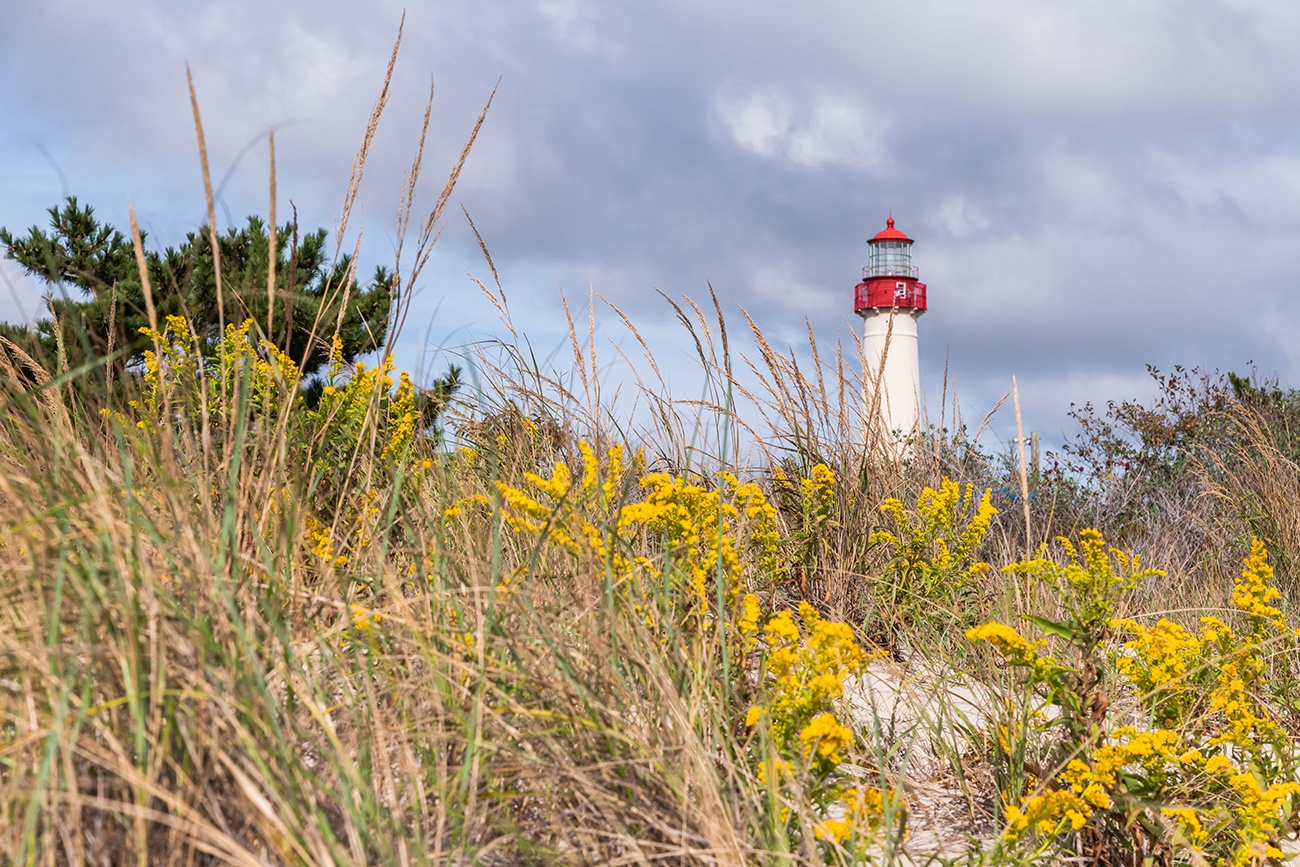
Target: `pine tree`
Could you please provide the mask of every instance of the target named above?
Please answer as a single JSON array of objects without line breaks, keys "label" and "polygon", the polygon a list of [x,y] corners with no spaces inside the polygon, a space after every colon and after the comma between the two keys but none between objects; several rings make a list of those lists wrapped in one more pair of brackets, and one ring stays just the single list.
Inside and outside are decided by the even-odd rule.
[{"label": "pine tree", "polygon": [[[0,240],[7,256],[51,286],[51,317],[38,321],[33,328],[5,324],[0,331],[53,368],[60,342],[55,328],[61,328],[62,351],[70,368],[113,351],[127,350],[118,367],[128,369],[151,343],[139,330],[149,324],[143,290],[132,244],[127,234],[96,218],[93,208],[70,196],[62,207],[51,207],[49,232],[34,226],[21,238],[0,227]],[[270,339],[311,375],[325,363],[336,326],[343,343],[343,357],[350,361],[381,346],[387,333],[393,278],[380,266],[364,288],[355,280],[352,258],[342,254],[331,266],[324,228],[300,236],[296,221],[277,228],[275,306]],[[220,322],[239,323],[250,317],[263,330],[267,325],[269,237],[265,221],[251,215],[243,227],[230,229],[218,237],[224,311],[218,311],[216,274],[207,226],[190,233],[178,247],[146,251],[145,256],[157,317],[176,314],[189,320],[206,345],[219,339]]]}]

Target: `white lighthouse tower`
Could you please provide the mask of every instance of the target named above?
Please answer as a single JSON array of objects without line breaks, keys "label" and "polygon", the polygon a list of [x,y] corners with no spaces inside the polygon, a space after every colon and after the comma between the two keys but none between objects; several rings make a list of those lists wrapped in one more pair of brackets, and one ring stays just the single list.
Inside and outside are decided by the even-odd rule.
[{"label": "white lighthouse tower", "polygon": [[918,320],[927,308],[926,285],[917,281],[917,270],[912,261],[912,240],[895,228],[892,215],[884,229],[869,240],[869,265],[863,269],[863,281],[855,287],[855,312],[865,319],[863,347],[868,414],[878,405],[879,432],[901,443],[915,433],[919,424],[921,400],[918,347]]}]

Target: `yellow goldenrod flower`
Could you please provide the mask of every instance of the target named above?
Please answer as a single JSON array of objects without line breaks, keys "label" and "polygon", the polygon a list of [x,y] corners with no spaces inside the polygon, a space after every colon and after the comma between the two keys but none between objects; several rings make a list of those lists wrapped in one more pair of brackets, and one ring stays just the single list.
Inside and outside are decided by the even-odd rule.
[{"label": "yellow goldenrod flower", "polygon": [[803,743],[806,755],[814,754],[821,759],[832,764],[838,764],[841,760],[840,751],[851,744],[853,740],[852,732],[837,722],[831,713],[822,713],[815,717],[799,734],[799,739]]}]

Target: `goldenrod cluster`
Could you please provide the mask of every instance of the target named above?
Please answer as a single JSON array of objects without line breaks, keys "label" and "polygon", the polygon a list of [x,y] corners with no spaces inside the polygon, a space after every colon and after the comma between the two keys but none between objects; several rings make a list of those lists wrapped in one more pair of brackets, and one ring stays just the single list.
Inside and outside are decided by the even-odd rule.
[{"label": "goldenrod cluster", "polygon": [[[372,455],[380,472],[391,472],[405,462],[420,431],[415,389],[409,375],[402,372],[394,382],[391,356],[372,369],[346,363],[340,336],[333,337],[320,403],[309,411],[300,397],[300,370],[291,358],[266,339],[253,340],[253,320],[230,324],[208,351],[188,321],[178,316],[167,316],[158,329],[140,329],[154,344],[145,351],[140,399],[128,403],[128,414],[104,412],[126,430],[137,429],[162,434],[191,431],[172,443],[193,450],[201,424],[204,437],[231,436],[232,423],[246,419],[253,428],[270,423],[283,424],[291,440],[303,446],[295,458],[305,458],[305,475],[325,501],[316,509],[307,505],[303,552],[311,568],[338,567],[373,543],[382,510],[375,486],[340,504],[338,492],[351,488],[344,478]],[[282,512],[288,504],[289,491],[280,490],[268,506]],[[433,468],[428,458],[412,467],[416,473]]]},{"label": "goldenrod cluster", "polygon": [[838,815],[831,816],[813,825],[816,839],[842,844],[849,840],[856,831],[865,830],[870,831],[875,829],[883,818],[886,810],[886,801],[896,799],[896,794],[864,786],[852,786],[842,793],[834,806]]},{"label": "goldenrod cluster", "polygon": [[384,615],[380,612],[359,603],[353,603],[349,606],[352,629],[359,631],[366,631],[376,628],[384,620]]},{"label": "goldenrod cluster", "polygon": [[[198,386],[197,373],[202,363],[197,337],[186,320],[178,316],[166,316],[162,329],[141,328],[140,333],[154,340],[154,348],[144,352],[145,367],[141,402],[132,401],[130,405],[144,417],[137,420],[137,427],[144,428],[147,422],[157,423],[161,418],[164,402],[188,388]],[[176,387],[169,392],[167,386],[168,381]]]},{"label": "goldenrod cluster", "polygon": [[818,463],[812,467],[809,477],[800,480],[801,499],[804,512],[810,523],[819,526],[824,526],[833,520],[837,496],[835,475],[825,463]]},{"label": "goldenrod cluster", "polygon": [[886,572],[913,600],[949,602],[978,576],[992,568],[979,559],[979,550],[997,510],[991,503],[991,491],[987,489],[976,502],[972,484],[963,488],[945,476],[938,490],[926,487],[918,497],[915,514],[911,514],[900,500],[891,497],[882,504],[881,510],[893,525],[893,529],[875,531],[869,538],[870,545],[885,545],[891,554]]},{"label": "goldenrod cluster", "polygon": [[[211,382],[216,389],[218,409],[223,417],[238,405],[237,392],[244,378],[251,375],[253,390],[253,408],[263,412],[274,412],[280,409],[287,385],[291,389],[297,388],[297,365],[268,340],[263,339],[258,344],[260,355],[248,337],[253,323],[250,318],[238,325],[229,324],[215,348],[215,365],[211,366]],[[188,325],[178,317],[169,317],[167,329],[189,333]],[[148,335],[150,329],[141,329]],[[291,400],[293,391],[287,392]]]},{"label": "goldenrod cluster", "polygon": [[[884,794],[852,784],[840,768],[855,740],[852,731],[836,714],[848,678],[861,672],[871,657],[859,646],[849,625],[825,620],[808,604],[765,617],[759,594],[748,591],[750,578],[771,580],[780,569],[782,540],[777,527],[778,514],[757,483],[743,483],[729,472],[719,473],[715,487],[700,477],[653,471],[636,478],[641,498],[626,503],[630,478],[645,460],[638,454],[628,466],[622,446],[612,446],[602,458],[585,440],[577,445],[583,461],[580,480],[565,461],[554,461],[549,473],[523,472],[523,484],[494,483],[502,522],[511,531],[535,540],[535,550],[602,559],[619,594],[631,594],[634,614],[655,628],[665,594],[676,609],[672,617],[698,635],[724,615],[732,647],[760,670],[756,701],[745,721],[759,736],[755,745],[758,778],[775,787],[796,773],[819,808],[814,836],[839,845],[857,829],[873,828],[884,812]],[[812,508],[827,521],[834,511],[834,474],[821,465],[799,486]],[[472,496],[448,505],[444,518],[461,517]],[[655,562],[633,553],[647,544],[661,553]],[[655,593],[636,594],[644,576],[655,578]],[[474,454],[457,454],[455,461],[474,461]]]},{"label": "goldenrod cluster", "polygon": [[484,494],[472,494],[456,500],[443,509],[443,522],[449,522],[465,515],[475,506],[485,509],[490,509],[492,503]]},{"label": "goldenrod cluster", "polygon": [[[778,537],[773,523],[770,533],[772,556],[761,563],[762,573],[778,581],[786,577],[793,567],[800,577],[802,594],[807,595],[806,579],[825,566],[831,556],[833,533],[839,526],[836,513],[839,499],[835,474],[825,463],[816,463],[809,471],[807,477],[792,479],[780,466],[773,468],[770,477],[775,500],[782,504],[781,512],[784,520],[784,535]],[[777,510],[769,505],[769,520],[774,521]]]},{"label": "goldenrod cluster", "polygon": [[1251,629],[1240,637],[1218,617],[1203,617],[1199,636],[1162,618],[1150,628],[1132,620],[1116,621],[1116,626],[1132,634],[1116,662],[1118,669],[1138,694],[1152,715],[1166,726],[1207,734],[1207,746],[1229,745],[1258,760],[1266,758],[1280,739],[1278,725],[1260,696],[1266,673],[1265,644],[1283,646],[1294,642],[1294,633],[1289,629],[1279,609],[1269,604],[1279,597],[1263,545],[1255,539],[1230,600]]},{"label": "goldenrod cluster", "polygon": [[733,529],[740,514],[735,505],[725,499],[721,489],[709,489],[699,482],[661,472],[648,474],[639,480],[646,497],[642,502],[625,506],[618,517],[619,529],[641,526],[653,531],[666,547],[675,570],[680,570],[685,577],[686,588],[697,611],[707,612],[709,608],[709,589],[714,578],[723,583],[728,604],[734,603],[741,590],[741,562]]},{"label": "goldenrod cluster", "polygon": [[1009,665],[1027,669],[1031,680],[1044,683],[1057,684],[1065,668],[1051,656],[1039,655],[1038,650],[1046,645],[1044,641],[1030,642],[1012,627],[995,622],[990,622],[966,630],[965,637],[971,641],[984,641],[992,645]]},{"label": "goldenrod cluster", "polygon": [[[623,445],[614,445],[608,449],[603,466],[588,443],[584,441],[579,444],[583,462],[583,477],[576,485],[572,472],[564,461],[556,461],[549,477],[533,472],[524,472],[525,489],[498,480],[494,485],[501,505],[502,521],[513,531],[534,537],[542,544],[552,543],[572,556],[590,556],[607,563],[617,577],[627,576],[632,565],[624,556],[625,546],[611,543],[611,526],[621,529],[623,522],[616,514],[624,477],[630,468],[625,463]],[[475,497],[451,505],[456,513]],[[643,459],[639,453],[634,457],[632,468],[642,466]],[[477,455],[465,457],[475,461]]]},{"label": "goldenrod cluster", "polygon": [[[719,473],[719,479],[725,490],[730,492],[737,508],[744,521],[744,531],[758,577],[769,580],[776,577],[781,569],[780,554],[781,538],[777,528],[777,510],[769,501],[759,485],[753,482],[739,483],[735,475],[729,472]],[[824,485],[833,485],[834,477],[824,465],[818,465],[814,472],[819,468],[829,475],[829,481],[821,480]]]},{"label": "goldenrod cluster", "polygon": [[1181,625],[1162,618],[1153,626],[1148,628],[1132,620],[1116,621],[1116,627],[1130,632],[1135,636],[1124,644],[1125,653],[1116,656],[1116,667],[1139,696],[1147,697],[1148,706],[1157,720],[1167,727],[1172,727],[1188,719],[1202,700],[1206,670],[1199,663],[1204,642]]},{"label": "goldenrod cluster", "polygon": [[[1161,846],[1190,853],[1194,863],[1260,865],[1283,856],[1277,845],[1300,801],[1296,751],[1269,709],[1267,679],[1269,656],[1280,651],[1295,652],[1295,635],[1274,603],[1279,597],[1263,545],[1254,540],[1230,601],[1249,630],[1238,633],[1217,617],[1203,617],[1198,634],[1163,617],[1150,627],[1133,620],[1108,620],[1118,595],[1154,571],[1141,569],[1137,560],[1106,549],[1096,531],[1085,531],[1077,549],[1067,545],[1068,565],[1038,568],[1067,593],[1072,620],[1052,628],[1071,632],[1076,646],[1121,629],[1129,636],[1114,658],[1116,670],[1156,724],[1150,729],[1124,725],[1108,732],[1101,719],[1062,770],[1040,790],[1005,808],[1004,842],[1010,845],[1080,829],[1094,814],[1104,813],[1127,823],[1145,821],[1147,829],[1164,828],[1158,838]],[[1010,663],[1026,671],[1026,686],[1059,690],[1063,681],[1042,668],[1038,649],[1006,626],[988,624],[969,631],[969,638],[992,642]],[[1142,819],[1159,814],[1160,823]]]},{"label": "goldenrod cluster", "polygon": [[[715,623],[721,601],[731,636],[745,652],[756,649],[761,616],[758,597],[745,591],[748,577],[769,576],[777,568],[780,541],[776,512],[757,483],[739,481],[732,472],[719,472],[716,486],[708,486],[702,477],[661,472],[641,473],[646,461],[639,451],[628,461],[623,445],[613,445],[600,457],[587,441],[581,441],[582,478],[577,479],[565,460],[554,461],[549,473],[523,472],[523,485],[499,480],[493,483],[503,523],[512,531],[537,540],[539,551],[556,550],[573,557],[591,557],[600,560],[621,592],[635,596],[633,606],[651,627],[659,615],[695,630]],[[457,517],[479,497],[473,496],[451,503],[444,512],[446,519]],[[643,576],[655,582],[666,581],[682,592],[663,594],[643,586]],[[470,450],[459,450],[454,460],[460,464],[478,460]],[[648,549],[659,553],[654,559],[634,553]],[[533,568],[548,568],[535,557]],[[655,612],[666,604],[673,610]]]},{"label": "goldenrod cluster", "polygon": [[[808,602],[802,602],[799,613],[802,630],[789,610],[780,611],[762,627],[766,643],[766,680],[763,700],[750,709],[746,723],[752,727],[760,724],[782,752],[799,753],[806,759],[832,767],[841,761],[841,750],[851,742],[846,729],[836,723],[833,713],[835,702],[842,697],[846,678],[861,672],[869,660],[868,654],[856,643],[851,628],[842,623],[823,620]],[[797,750],[793,749],[796,742],[802,746]]]},{"label": "goldenrod cluster", "polygon": [[753,651],[758,645],[759,622],[762,616],[760,598],[752,593],[746,593],[742,599],[736,622],[736,627],[742,638],[742,647],[745,652]]},{"label": "goldenrod cluster", "polygon": [[311,544],[311,553],[321,565],[342,566],[346,564],[347,557],[337,552],[331,527],[323,524],[313,515],[307,514],[305,539]]},{"label": "goldenrod cluster", "polygon": [[[242,402],[241,389],[247,389],[249,413],[272,417],[293,402],[299,382],[299,371],[295,362],[266,339],[254,343],[249,337],[252,321],[228,325],[210,360],[204,358],[198,337],[184,317],[167,316],[158,330],[143,326],[139,332],[153,340],[153,347],[144,351],[141,397],[128,403],[134,417],[133,426],[140,430],[164,430],[167,423],[188,418],[191,422],[206,415],[228,422]],[[104,414],[125,425],[130,422],[125,415],[105,410]]]},{"label": "goldenrod cluster", "polygon": [[1067,829],[1077,830],[1083,827],[1091,810],[1076,794],[1068,790],[1056,789],[1028,797],[1019,805],[1007,805],[1004,809],[1005,826],[1002,836],[1005,841],[1016,843],[1032,835],[1042,836],[1055,835]]},{"label": "goldenrod cluster", "polygon": [[[1113,733],[1112,742],[1093,751],[1088,762],[1073,760],[1059,777],[1086,806],[1082,815],[1113,808],[1111,793],[1128,792],[1141,795],[1145,801],[1165,803],[1159,811],[1177,827],[1172,844],[1203,855],[1213,854],[1217,863],[1239,865],[1257,864],[1282,855],[1275,843],[1293,809],[1291,799],[1300,794],[1300,782],[1260,782],[1259,769],[1221,752],[1208,757],[1199,749],[1188,749],[1181,734],[1164,728],[1144,733],[1132,727],[1121,727]],[[1136,802],[1128,809],[1141,810]],[[1210,827],[1218,832],[1212,839]]]},{"label": "goldenrod cluster", "polygon": [[1253,538],[1251,552],[1246,559],[1240,576],[1235,583],[1230,603],[1246,616],[1251,626],[1251,636],[1256,642],[1266,640],[1271,632],[1283,636],[1289,631],[1281,610],[1271,604],[1281,597],[1280,589],[1273,585],[1274,571],[1267,561],[1269,555],[1262,542],[1257,538]]},{"label": "goldenrod cluster", "polygon": [[1057,539],[1067,558],[1063,566],[1048,558],[1041,551],[1038,557],[1004,567],[1005,572],[1028,574],[1046,583],[1070,601],[1071,617],[1078,628],[1092,635],[1101,635],[1109,628],[1117,599],[1145,580],[1165,576],[1162,570],[1142,567],[1140,557],[1107,546],[1100,532],[1090,527],[1080,531],[1078,546],[1063,536]]},{"label": "goldenrod cluster", "polygon": [[392,469],[406,456],[419,431],[420,414],[416,408],[414,385],[406,372],[400,372],[396,386],[392,377],[394,363],[391,355],[385,355],[378,366],[369,369],[363,362],[357,362],[349,369],[342,356],[342,340],[334,335],[319,404],[309,416],[309,423],[317,429],[326,445],[320,452],[324,460],[350,461],[350,455],[367,431],[373,430],[377,441],[382,447],[379,455],[381,466]]},{"label": "goldenrod cluster", "polygon": [[1229,782],[1241,801],[1235,812],[1236,826],[1234,830],[1236,845],[1229,864],[1242,867],[1280,860],[1284,855],[1275,843],[1294,812],[1295,800],[1300,794],[1300,782],[1272,782],[1265,788],[1254,773],[1245,771],[1232,775]]},{"label": "goldenrod cluster", "polygon": [[785,775],[799,774],[805,791],[823,812],[813,828],[817,839],[841,844],[856,831],[868,832],[878,824],[884,812],[884,794],[858,785],[848,785],[840,767],[855,739],[851,729],[837,718],[837,706],[849,678],[862,672],[873,657],[858,645],[848,624],[825,620],[805,601],[797,614],[785,609],[772,616],[762,628],[765,650],[759,699],[747,712],[746,725],[758,735],[759,752],[757,766],[759,779],[770,786]]}]

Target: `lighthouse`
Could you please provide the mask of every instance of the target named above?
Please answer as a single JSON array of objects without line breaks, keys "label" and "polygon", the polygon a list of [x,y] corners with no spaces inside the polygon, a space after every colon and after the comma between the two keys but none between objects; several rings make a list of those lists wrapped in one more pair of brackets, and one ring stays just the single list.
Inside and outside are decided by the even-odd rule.
[{"label": "lighthouse", "polygon": [[913,240],[897,229],[891,215],[885,228],[868,241],[870,262],[863,270],[863,279],[855,288],[855,312],[865,320],[863,344],[864,376],[867,392],[867,413],[880,421],[880,431],[900,444],[916,432],[920,418],[921,399],[918,348],[918,319],[927,310],[926,285],[917,280],[918,272],[912,261]]}]

